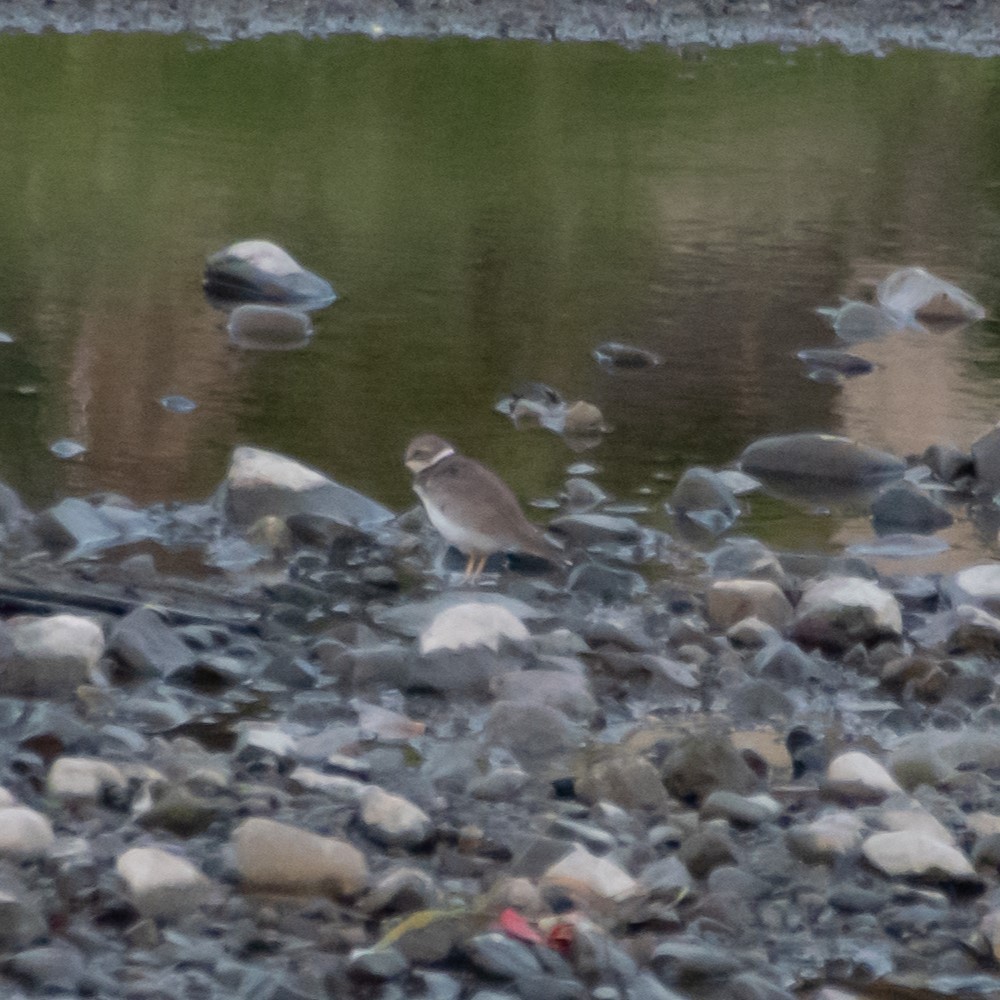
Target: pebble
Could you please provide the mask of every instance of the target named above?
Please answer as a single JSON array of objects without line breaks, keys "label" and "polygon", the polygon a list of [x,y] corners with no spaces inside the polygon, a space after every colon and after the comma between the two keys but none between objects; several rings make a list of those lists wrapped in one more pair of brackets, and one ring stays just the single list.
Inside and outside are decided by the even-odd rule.
[{"label": "pebble", "polygon": [[51,823],[46,816],[26,806],[18,805],[3,805],[0,809],[0,857],[18,862],[43,858],[56,840]]},{"label": "pebble", "polygon": [[881,801],[891,795],[902,792],[901,787],[884,767],[868,755],[858,751],[849,751],[833,759],[828,766],[825,787],[827,794],[838,799],[869,801]]},{"label": "pebble", "polygon": [[97,802],[109,790],[124,790],[127,783],[126,777],[118,767],[105,761],[87,758],[60,757],[53,764],[47,777],[46,784],[48,793],[58,799],[73,799]]},{"label": "pebble", "polygon": [[710,620],[717,628],[727,629],[748,618],[763,622],[780,632],[788,626],[794,614],[791,604],[777,585],[770,581],[749,579],[727,579],[714,581],[706,592],[707,611]]},{"label": "pebble", "polygon": [[421,654],[426,655],[439,650],[456,651],[481,646],[498,653],[502,642],[521,643],[529,638],[528,630],[518,617],[502,605],[477,602],[453,605],[442,610],[419,635],[419,647]]},{"label": "pebble", "polygon": [[639,892],[640,884],[610,859],[595,856],[580,844],[576,844],[568,854],[545,871],[542,883],[554,884],[569,890],[581,889],[607,899],[619,901]]},{"label": "pebble", "polygon": [[431,819],[424,811],[404,797],[392,794],[376,786],[369,786],[362,794],[360,800],[360,819],[368,835],[378,842],[388,846],[397,846],[413,848],[423,844],[431,834],[433,826]]},{"label": "pebble", "polygon": [[845,649],[858,642],[872,643],[884,639],[898,637],[902,631],[901,609],[893,595],[872,581],[854,577],[838,576],[819,581],[806,589],[797,605],[793,631],[796,638],[808,644],[841,649]]},{"label": "pebble", "polygon": [[791,852],[806,863],[827,863],[849,854],[861,846],[864,823],[853,812],[837,811],[824,814],[809,822],[795,825],[786,831],[786,842]]},{"label": "pebble", "polygon": [[122,854],[116,861],[115,869],[125,883],[127,892],[133,904],[143,916],[159,919],[181,916],[195,909],[213,893],[212,883],[189,861],[170,852],[154,847],[135,847]]},{"label": "pebble", "polygon": [[291,892],[330,891],[337,895],[354,895],[368,883],[368,870],[364,855],[352,845],[338,838],[321,836],[294,826],[259,817],[254,817],[244,821],[232,834],[237,869],[242,879],[250,886]]},{"label": "pebble", "polygon": [[104,653],[105,643],[103,632],[97,623],[88,618],[70,614],[57,614],[43,618],[21,617],[8,620],[0,640],[0,693],[11,695],[34,695],[49,696],[70,691],[94,679],[98,663]]},{"label": "pebble", "polygon": [[903,831],[876,833],[866,838],[862,845],[862,851],[866,859],[879,870],[890,877],[915,877],[937,882],[951,882],[975,884],[978,879],[970,862],[962,852],[934,836],[919,832]]}]

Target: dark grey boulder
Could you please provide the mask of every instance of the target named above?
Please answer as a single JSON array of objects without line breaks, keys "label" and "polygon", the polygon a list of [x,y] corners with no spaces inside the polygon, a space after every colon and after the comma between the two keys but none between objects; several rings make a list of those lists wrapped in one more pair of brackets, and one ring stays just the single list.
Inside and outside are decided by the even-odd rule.
[{"label": "dark grey boulder", "polygon": [[989,490],[995,490],[1000,489],[1000,424],[974,442],[971,447],[971,452],[975,476],[979,487]]},{"label": "dark grey boulder", "polygon": [[264,240],[246,240],[231,245],[213,254],[207,259],[203,282],[206,295],[213,299],[247,302],[262,302],[299,305],[305,308],[316,309],[329,305],[336,299],[336,293],[328,282],[305,269],[284,250],[275,244]]},{"label": "dark grey boulder", "polygon": [[164,621],[161,615],[151,608],[143,607],[128,614],[117,624],[107,647],[134,674],[166,677],[178,672],[191,669],[196,661],[196,655]]},{"label": "dark grey boulder", "polygon": [[901,477],[906,469],[905,463],[895,456],[858,443],[847,438],[821,433],[802,433],[764,438],[745,448],[740,460],[743,469],[756,475],[782,477],[796,477],[848,484],[867,484]]},{"label": "dark grey boulder", "polygon": [[600,514],[574,514],[558,518],[549,524],[548,531],[569,545],[584,547],[603,543],[634,544],[642,540],[644,530],[633,518]]},{"label": "dark grey boulder", "polygon": [[671,495],[670,506],[676,514],[686,517],[714,533],[719,533],[732,525],[740,513],[739,504],[731,489],[718,474],[707,468],[693,467],[685,472]]},{"label": "dark grey boulder", "polygon": [[374,530],[396,517],[392,511],[360,493],[338,483],[316,470],[285,456],[258,448],[243,446],[234,450],[226,478],[219,492],[220,505],[228,519],[237,526],[248,527],[263,517],[271,515],[285,518],[300,514],[317,515],[339,524],[364,530]]},{"label": "dark grey boulder", "polygon": [[954,519],[950,512],[914,485],[904,482],[890,484],[880,491],[873,502],[871,508],[874,527],[879,533],[900,531],[931,532],[951,525]]},{"label": "dark grey boulder", "polygon": [[725,736],[712,734],[701,734],[686,737],[673,748],[661,764],[660,771],[663,782],[669,792],[682,801],[696,804],[702,801],[715,790],[726,790],[748,795],[757,789],[759,780],[742,755]]},{"label": "dark grey boulder", "polygon": [[67,498],[40,514],[35,523],[36,533],[49,550],[62,553],[70,551],[76,554],[91,554],[120,543],[123,539],[116,525],[87,501],[77,498]]},{"label": "dark grey boulder", "polygon": [[928,466],[935,477],[943,482],[951,484],[963,477],[972,476],[975,471],[972,455],[949,443],[931,444],[922,455],[922,461]]}]

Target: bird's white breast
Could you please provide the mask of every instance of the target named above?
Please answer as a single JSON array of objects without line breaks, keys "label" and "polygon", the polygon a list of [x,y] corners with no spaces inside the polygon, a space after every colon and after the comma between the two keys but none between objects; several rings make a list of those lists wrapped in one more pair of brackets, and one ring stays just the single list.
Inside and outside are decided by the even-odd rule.
[{"label": "bird's white breast", "polygon": [[497,551],[501,546],[496,539],[476,530],[472,527],[449,518],[430,500],[425,492],[418,487],[414,489],[422,502],[432,525],[448,542],[467,554],[472,553],[488,554]]}]

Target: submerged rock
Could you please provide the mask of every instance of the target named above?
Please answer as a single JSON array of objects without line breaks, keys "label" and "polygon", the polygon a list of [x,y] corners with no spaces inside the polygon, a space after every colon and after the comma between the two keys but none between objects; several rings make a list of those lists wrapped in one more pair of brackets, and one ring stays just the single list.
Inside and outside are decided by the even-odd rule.
[{"label": "submerged rock", "polygon": [[869,447],[843,437],[820,433],[801,433],[760,439],[744,449],[740,461],[743,469],[756,475],[784,477],[799,477],[848,484],[866,484],[902,477],[906,469],[905,462],[895,456]]},{"label": "submerged rock", "polygon": [[903,532],[907,531],[932,532],[951,525],[954,519],[950,512],[914,485],[904,482],[890,484],[879,492],[871,506],[873,522],[877,531]]},{"label": "submerged rock", "polygon": [[637,347],[617,342],[605,342],[594,349],[593,356],[598,363],[607,367],[639,369],[652,367],[662,364],[662,359],[653,352]]},{"label": "submerged rock", "polygon": [[312,323],[305,312],[278,306],[247,304],[238,307],[230,314],[227,326],[230,342],[235,346],[250,350],[291,350],[306,346],[313,333]]},{"label": "submerged rock", "polygon": [[710,469],[699,467],[687,469],[671,495],[670,505],[674,512],[691,520],[715,534],[719,533],[729,528],[739,516],[740,508],[735,496],[723,479]]},{"label": "submerged rock", "polygon": [[829,370],[842,376],[850,378],[869,373],[874,370],[874,364],[866,359],[848,352],[835,349],[806,349],[798,352],[796,357],[812,369],[820,369]]},{"label": "submerged rock", "polygon": [[894,314],[877,306],[857,301],[846,301],[838,308],[822,308],[817,311],[829,320],[837,336],[847,343],[857,343],[882,337],[905,326]]},{"label": "submerged rock", "polygon": [[966,323],[982,319],[986,316],[983,307],[964,291],[919,267],[907,267],[893,272],[878,285],[876,292],[879,303],[887,309],[907,319],[911,318],[932,323]]},{"label": "submerged rock", "polygon": [[243,446],[235,449],[220,493],[222,507],[227,517],[237,526],[248,527],[269,514],[285,518],[295,515],[306,514],[324,518],[337,524],[371,531],[395,517],[391,511],[360,493],[336,482],[316,470],[283,455],[254,447]]},{"label": "submerged rock", "polygon": [[298,305],[304,308],[317,309],[328,305],[336,299],[336,294],[328,282],[305,269],[282,248],[268,241],[253,239],[235,243],[213,254],[207,259],[203,282],[206,295],[219,299],[249,302],[266,302]]}]

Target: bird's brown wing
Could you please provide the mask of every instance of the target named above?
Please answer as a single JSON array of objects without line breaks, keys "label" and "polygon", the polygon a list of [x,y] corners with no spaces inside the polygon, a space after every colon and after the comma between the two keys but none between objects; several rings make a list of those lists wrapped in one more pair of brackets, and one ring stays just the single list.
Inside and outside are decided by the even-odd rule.
[{"label": "bird's brown wing", "polygon": [[466,456],[456,455],[435,464],[433,468],[417,477],[417,482],[428,498],[446,517],[497,540],[499,549],[517,550],[551,559],[555,550],[545,539],[539,530],[527,520],[514,493],[493,471]]}]

